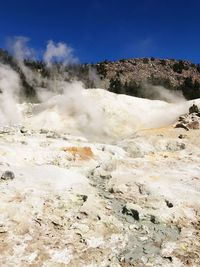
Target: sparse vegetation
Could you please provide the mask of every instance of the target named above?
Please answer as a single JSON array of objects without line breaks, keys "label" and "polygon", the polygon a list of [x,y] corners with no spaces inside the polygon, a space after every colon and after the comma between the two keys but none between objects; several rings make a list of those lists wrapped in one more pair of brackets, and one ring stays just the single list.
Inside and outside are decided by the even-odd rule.
[{"label": "sparse vegetation", "polygon": [[148,64],[149,62],[149,58],[143,58],[143,62],[144,64]]},{"label": "sparse vegetation", "polygon": [[163,67],[164,66],[166,65],[166,60],[162,59],[161,58],[160,63]]},{"label": "sparse vegetation", "polygon": [[108,63],[106,62],[107,63],[103,62],[98,64],[97,63],[96,67],[98,74],[105,78],[107,74],[107,71],[105,65],[106,64]]},{"label": "sparse vegetation", "polygon": [[181,90],[186,99],[191,100],[191,99],[200,98],[200,82],[199,82],[196,80],[193,81],[192,77],[189,77],[185,78],[185,79],[183,83],[179,88],[179,90]]},{"label": "sparse vegetation", "polygon": [[174,72],[178,72],[176,73],[182,74],[183,69],[184,70],[188,70],[189,69],[188,65],[187,67],[181,59],[180,61],[179,61],[175,63],[174,62],[173,68]]},{"label": "sparse vegetation", "polygon": [[113,79],[115,78],[111,78],[110,80],[109,91],[116,93],[122,93],[123,89],[122,90],[123,86],[119,78]]}]

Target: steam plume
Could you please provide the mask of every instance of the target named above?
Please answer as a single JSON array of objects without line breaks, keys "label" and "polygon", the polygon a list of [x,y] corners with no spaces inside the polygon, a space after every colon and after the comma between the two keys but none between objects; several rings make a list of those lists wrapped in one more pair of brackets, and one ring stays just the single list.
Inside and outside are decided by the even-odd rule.
[{"label": "steam plume", "polygon": [[51,40],[50,40],[47,45],[47,47],[43,57],[44,62],[46,63],[49,68],[52,64],[52,61],[55,60],[61,61],[64,65],[71,63],[77,63],[78,61],[78,60],[73,54],[73,49],[66,44],[60,42],[56,44]]},{"label": "steam plume", "polygon": [[31,58],[33,59],[36,53],[34,49],[28,47],[28,42],[31,40],[27,37],[23,36],[17,36],[12,38],[10,36],[7,40],[7,47],[10,52],[15,58],[17,61],[22,62],[23,62],[24,59]]},{"label": "steam plume", "polygon": [[171,103],[177,103],[186,101],[181,91],[175,91],[169,90],[162,86],[157,86],[145,83],[144,83],[141,89],[142,91],[142,93],[145,98],[152,99],[162,100]]},{"label": "steam plume", "polygon": [[6,65],[0,64],[0,125],[3,126],[11,124],[19,123],[21,118],[21,115],[17,105],[18,99],[19,101],[20,84],[20,80],[18,74],[8,66]]}]

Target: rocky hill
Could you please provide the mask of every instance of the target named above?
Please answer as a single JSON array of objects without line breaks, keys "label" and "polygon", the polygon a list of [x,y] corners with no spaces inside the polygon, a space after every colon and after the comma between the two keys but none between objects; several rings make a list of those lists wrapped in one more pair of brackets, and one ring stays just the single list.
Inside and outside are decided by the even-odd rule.
[{"label": "rocky hill", "polygon": [[188,61],[168,59],[142,58],[137,59],[124,59],[119,61],[113,62],[107,62],[107,61],[100,63],[95,66],[97,71],[101,78],[101,80],[105,81],[105,86],[111,91],[118,93],[125,93],[125,94],[143,97],[142,88],[144,84],[154,85],[158,86],[159,85],[163,86],[168,89],[173,90],[179,90],[183,92],[184,96],[188,99],[200,98],[200,64],[194,64]]},{"label": "rocky hill", "polygon": [[[103,88],[112,92],[145,98],[166,100],[160,97],[153,89],[154,86],[162,86],[174,92],[179,92],[183,93],[184,97],[189,100],[193,99],[200,98],[200,64],[194,64],[188,61],[169,59],[141,58],[123,59],[115,62],[105,61],[95,64],[83,64],[69,65],[64,67],[61,64],[55,63],[51,69],[47,68],[42,61],[25,60],[22,67],[8,52],[0,49],[0,63],[11,65],[11,68],[18,72],[21,80],[23,91],[27,97],[31,97],[34,101],[37,99],[35,87],[43,87],[47,88],[49,79],[53,80],[57,79],[66,81],[70,81],[78,80],[83,82],[86,88]],[[35,75],[31,75],[25,71],[25,67],[28,67]],[[30,80],[30,76],[35,77]]]}]

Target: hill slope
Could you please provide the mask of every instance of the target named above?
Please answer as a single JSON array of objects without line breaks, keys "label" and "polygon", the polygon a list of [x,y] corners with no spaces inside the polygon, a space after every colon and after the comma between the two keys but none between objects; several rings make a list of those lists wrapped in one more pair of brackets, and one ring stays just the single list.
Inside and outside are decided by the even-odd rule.
[{"label": "hill slope", "polygon": [[[36,91],[36,87],[48,87],[48,81],[57,79],[58,80],[71,81],[78,80],[83,82],[86,88],[103,88],[116,93],[120,93],[145,98],[167,100],[158,94],[159,88],[153,86],[162,86],[176,93],[182,93],[186,99],[191,100],[191,99],[200,98],[200,66],[187,61],[182,60],[145,58],[131,59],[125,59],[114,62],[105,61],[97,64],[77,64],[63,67],[61,64],[54,64],[53,69],[49,70],[42,61],[24,60],[23,65],[19,63],[5,51],[0,50],[0,63],[11,65],[11,68],[18,72],[25,95],[31,97],[33,101],[37,101]],[[31,69],[34,75],[31,75],[27,68]]]},{"label": "hill slope", "polygon": [[200,66],[187,61],[180,61],[169,59],[140,58],[138,59],[128,59],[122,60],[115,62],[104,62],[100,63],[95,66],[102,80],[104,80],[107,87],[110,90],[117,93],[123,93],[131,95],[143,97],[145,93],[141,91],[144,83],[151,85],[159,85],[163,86],[168,89],[173,90],[179,90],[183,92],[184,96],[188,99],[200,98]]}]

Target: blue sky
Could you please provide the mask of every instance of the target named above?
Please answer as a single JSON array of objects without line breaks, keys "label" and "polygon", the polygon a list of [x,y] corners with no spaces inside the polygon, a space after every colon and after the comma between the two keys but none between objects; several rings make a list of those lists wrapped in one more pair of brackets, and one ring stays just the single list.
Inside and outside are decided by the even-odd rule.
[{"label": "blue sky", "polygon": [[138,57],[150,57],[187,59],[197,63],[200,62],[200,1],[196,0],[106,0],[43,0],[2,0],[0,6],[1,10],[0,21],[1,28],[0,35],[0,46],[5,48],[5,38],[15,36],[26,36],[31,39],[30,45],[36,49],[41,50],[45,49],[47,41],[51,39],[55,42],[64,42],[73,47],[75,56],[79,58],[81,62],[93,62],[105,60],[115,60],[123,58]]}]

